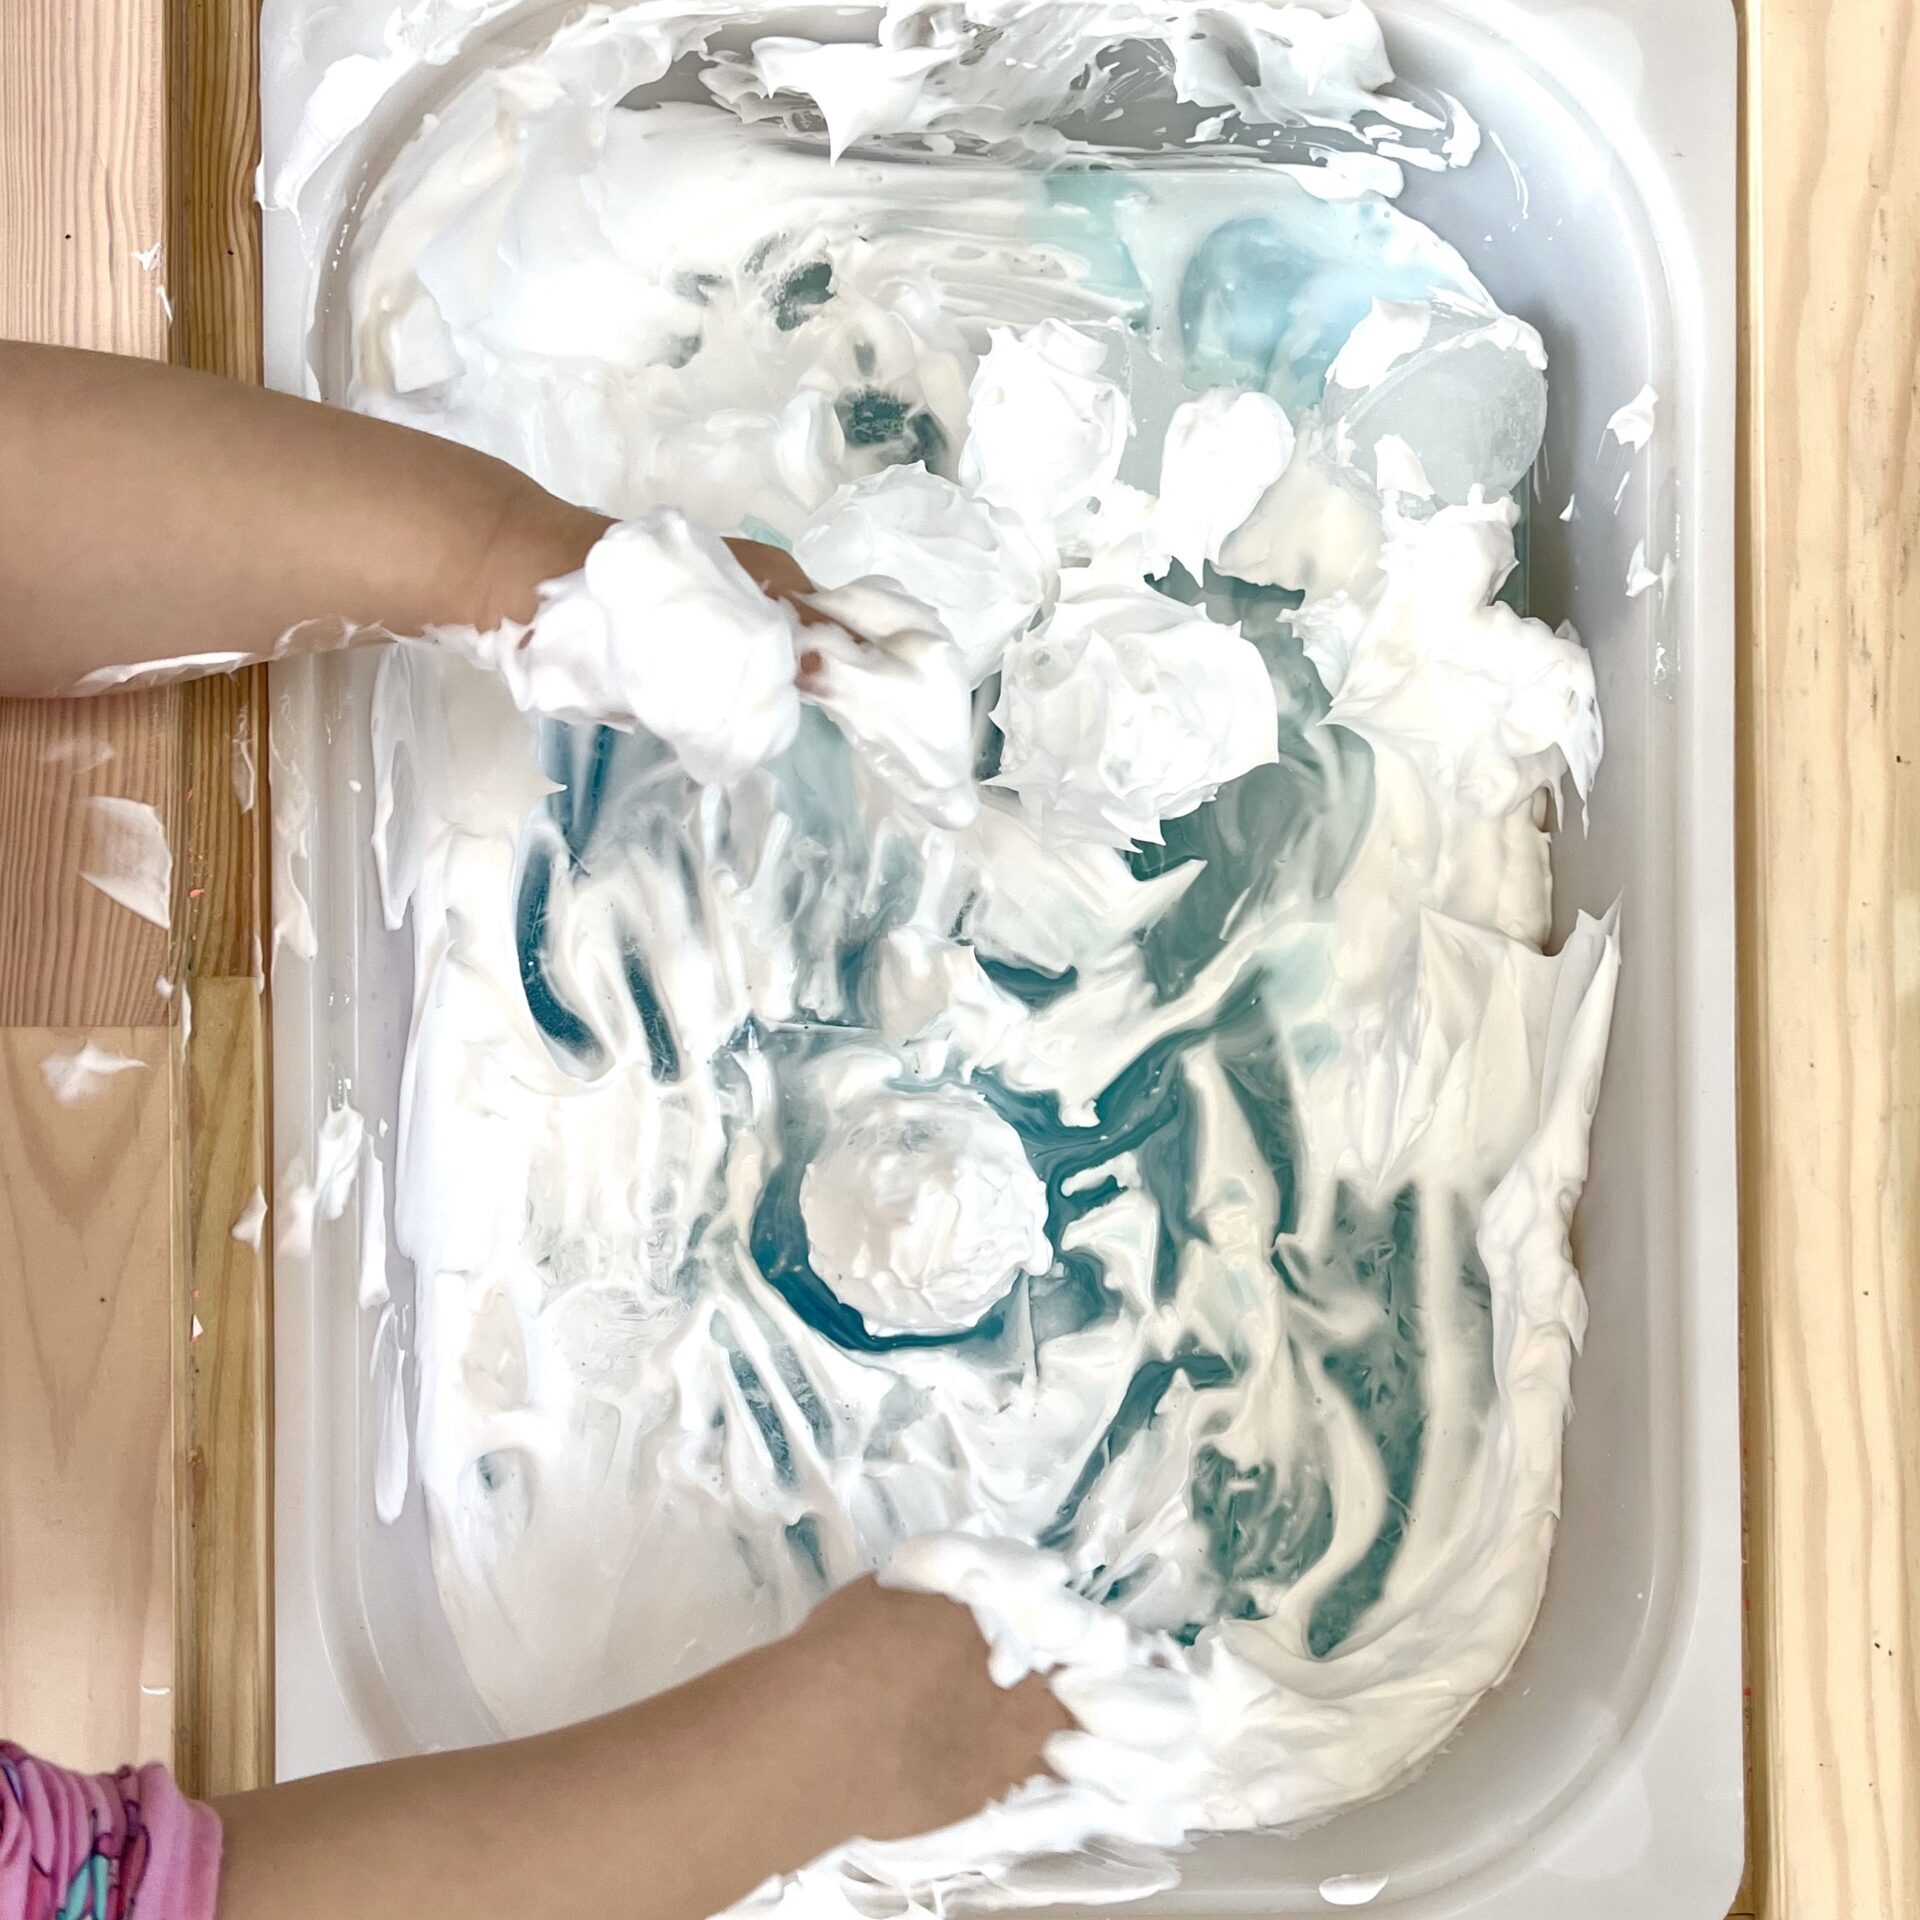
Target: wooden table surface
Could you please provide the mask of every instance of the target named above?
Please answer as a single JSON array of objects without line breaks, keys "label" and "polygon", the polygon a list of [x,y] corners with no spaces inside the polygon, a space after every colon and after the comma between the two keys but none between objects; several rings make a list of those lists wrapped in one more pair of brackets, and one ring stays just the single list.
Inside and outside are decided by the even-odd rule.
[{"label": "wooden table surface", "polygon": [[[235,731],[263,739],[264,676],[86,703],[0,704],[0,1725],[8,1736],[84,1766],[171,1756],[189,1788],[209,1793],[263,1779],[272,1763],[267,1263],[230,1230],[269,1167],[264,1006],[254,989],[266,872],[264,805],[243,809],[233,770]],[[114,349],[259,379],[258,228],[251,196],[257,126],[252,0],[0,0],[0,335]],[[127,795],[157,808],[175,857],[172,929],[152,928],[80,880],[88,797]],[[56,1105],[38,1066],[87,1039],[143,1062],[82,1106]]]},{"label": "wooden table surface", "polygon": [[1746,489],[1740,762],[1742,1155],[1754,1883],[1760,1912],[1797,1920],[1920,1914],[1920,1040],[1920,318],[1920,9],[1913,0],[1748,0],[1746,19]]},{"label": "wooden table surface", "polygon": [[[1920,1051],[1920,118],[1920,0],[1746,0],[1740,734],[1741,1077],[1752,1843],[1740,1910],[1779,1920],[1907,1920],[1920,1911],[1920,1514]],[[81,1762],[171,1753],[190,1786],[212,1792],[264,1778],[271,1763],[268,1302],[264,1264],[229,1234],[255,1184],[270,1187],[263,1008],[253,989],[253,942],[264,926],[264,808],[240,809],[230,772],[236,727],[260,740],[264,690],[246,676],[213,688],[0,714],[0,1728]],[[6,0],[0,11],[0,333],[115,347],[259,378],[253,0]],[[85,796],[112,791],[153,801],[177,852],[174,933],[137,924],[74,879]],[[147,1063],[83,1109],[46,1098],[38,1061],[88,1035]],[[153,986],[161,975],[188,983],[192,1031]],[[133,257],[160,239],[155,270]]]}]

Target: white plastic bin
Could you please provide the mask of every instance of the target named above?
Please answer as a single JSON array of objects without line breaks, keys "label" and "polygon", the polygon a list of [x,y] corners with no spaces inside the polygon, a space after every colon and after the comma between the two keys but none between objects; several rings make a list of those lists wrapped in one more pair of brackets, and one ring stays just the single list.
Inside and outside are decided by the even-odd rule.
[{"label": "white plastic bin", "polygon": [[[1331,1875],[1387,1876],[1372,1913],[1485,1920],[1718,1920],[1731,1900],[1743,1858],[1732,927],[1733,509],[1736,34],[1729,0],[1378,0],[1402,77],[1458,95],[1497,137],[1464,172],[1411,176],[1403,205],[1455,243],[1505,307],[1539,325],[1553,358],[1544,501],[1531,526],[1531,610],[1576,621],[1595,656],[1609,739],[1589,831],[1563,832],[1555,857],[1560,922],[1623,895],[1626,963],[1577,1248],[1593,1311],[1567,1444],[1563,1521],[1540,1621],[1512,1676],[1411,1786],[1303,1836],[1209,1838],[1153,1911],[1206,1914],[1328,1912]],[[437,1605],[418,1489],[391,1528],[376,1521],[370,1492],[380,1416],[371,1320],[356,1308],[358,1199],[303,1258],[276,1262],[278,1722],[283,1777],[485,1735],[485,1724]],[[316,963],[283,957],[275,972],[276,1124],[280,1163],[307,1151],[327,1101],[346,1091],[375,1128],[394,1117],[412,971],[407,942],[381,926],[368,852],[372,786],[365,724],[373,663],[361,653],[275,669],[273,770],[281,804],[302,780],[314,799],[304,845],[284,836],[277,856],[303,880],[320,935]],[[273,384],[312,392],[317,290],[291,215],[267,219],[267,353]],[[289,133],[304,9],[269,0],[265,93],[269,166]],[[1637,461],[1605,434],[1608,417],[1650,380],[1663,395],[1655,442]],[[1678,567],[1671,595],[1623,593],[1640,542]],[[404,1310],[412,1280],[396,1255],[391,1278]],[[1572,486],[1582,505],[1572,525],[1554,517]]]}]

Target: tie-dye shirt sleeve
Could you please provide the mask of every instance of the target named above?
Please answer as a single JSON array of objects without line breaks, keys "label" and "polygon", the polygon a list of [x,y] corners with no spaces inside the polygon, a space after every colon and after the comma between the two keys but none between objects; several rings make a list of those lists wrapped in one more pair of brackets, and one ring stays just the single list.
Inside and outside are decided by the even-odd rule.
[{"label": "tie-dye shirt sleeve", "polygon": [[83,1775],[53,1767],[0,1740],[0,1920],[214,1920],[221,1846],[221,1827],[212,1809],[183,1797],[164,1767],[124,1768],[112,1775]]}]

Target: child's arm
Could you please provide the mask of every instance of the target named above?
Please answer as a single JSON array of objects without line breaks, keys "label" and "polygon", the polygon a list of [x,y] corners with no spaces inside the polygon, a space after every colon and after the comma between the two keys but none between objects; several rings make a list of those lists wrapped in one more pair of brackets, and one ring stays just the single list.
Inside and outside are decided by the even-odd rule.
[{"label": "child's arm", "polygon": [[220,1802],[225,1838],[218,1920],[577,1920],[586,1914],[640,1920],[700,1920],[851,1837],[900,1838],[961,1820],[1045,1769],[1042,1745],[1070,1720],[1040,1680],[1006,1691],[993,1685],[972,1616],[947,1600],[883,1590],[866,1580],[827,1600],[795,1635],[662,1696],[581,1726],[518,1742],[322,1777]]},{"label": "child's arm", "polygon": [[[575,569],[609,521],[556,498],[509,465],[434,436],[194,372],[104,354],[0,341],[0,695],[62,694],[98,670],[204,654],[264,656],[304,621],[316,624],[290,644],[338,645],[342,621],[409,635],[436,624],[488,627],[533,615],[537,584]],[[779,551],[737,541],[734,552],[768,591],[804,591],[805,579]]]}]

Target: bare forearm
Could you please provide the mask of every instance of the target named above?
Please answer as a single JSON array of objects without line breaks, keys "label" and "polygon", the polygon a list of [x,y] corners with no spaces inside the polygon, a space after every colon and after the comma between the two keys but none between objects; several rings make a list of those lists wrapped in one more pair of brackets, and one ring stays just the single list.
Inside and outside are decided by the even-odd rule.
[{"label": "bare forearm", "polygon": [[1009,1692],[994,1686],[972,1618],[943,1599],[884,1591],[864,1580],[828,1599],[795,1635],[648,1702],[572,1729],[488,1749],[426,1757],[268,1789],[219,1803],[226,1836],[219,1920],[566,1920],[589,1913],[641,1920],[704,1920],[775,1874],[794,1870],[855,1836],[886,1841],[959,1821],[1043,1769],[1043,1743],[1068,1721],[1044,1683],[1031,1678]]},{"label": "bare forearm", "polygon": [[506,1746],[424,1758],[306,1781],[222,1804],[225,1844],[220,1920],[531,1920],[588,1913],[627,1914],[638,1920],[699,1920],[724,1909],[772,1874],[796,1867],[847,1836],[804,1767],[784,1783],[767,1775],[770,1725],[753,1714],[752,1680],[773,1711],[800,1703],[765,1699],[785,1691],[779,1654],[769,1654],[603,1720]]},{"label": "bare forearm", "polygon": [[556,499],[505,463],[425,434],[207,376],[109,355],[0,342],[0,694],[57,694],[101,669],[202,654],[267,655],[287,633],[313,622],[311,641],[337,640],[343,623],[414,634],[431,625],[530,617],[537,582],[575,568],[608,521]]}]

